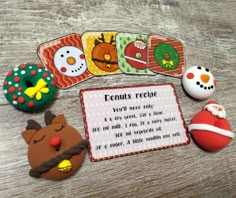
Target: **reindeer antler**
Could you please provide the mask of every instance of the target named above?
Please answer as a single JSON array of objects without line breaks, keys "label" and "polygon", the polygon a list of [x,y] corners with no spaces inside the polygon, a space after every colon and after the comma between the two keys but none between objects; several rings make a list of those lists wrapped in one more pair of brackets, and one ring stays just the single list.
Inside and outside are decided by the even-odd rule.
[{"label": "reindeer antler", "polygon": [[29,120],[27,121],[28,125],[26,126],[26,130],[34,129],[39,130],[42,128],[41,125],[34,120],[30,119],[32,120]]},{"label": "reindeer antler", "polygon": [[110,44],[111,44],[117,40],[114,39],[113,41],[114,36],[112,35],[110,40]]},{"label": "reindeer antler", "polygon": [[98,38],[98,40],[102,40],[100,41],[105,42],[104,34],[102,32],[101,34],[101,38]]},{"label": "reindeer antler", "polygon": [[52,111],[48,111],[46,112],[45,113],[45,117],[44,115],[45,123],[46,125],[50,125],[52,122],[52,121],[56,116],[55,115],[50,112]]}]

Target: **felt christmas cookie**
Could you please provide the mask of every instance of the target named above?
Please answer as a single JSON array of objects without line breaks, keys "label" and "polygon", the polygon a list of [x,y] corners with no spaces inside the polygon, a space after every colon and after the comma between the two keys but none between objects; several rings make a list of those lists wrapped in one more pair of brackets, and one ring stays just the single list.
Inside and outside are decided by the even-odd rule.
[{"label": "felt christmas cookie", "polygon": [[151,33],[148,37],[148,64],[150,69],[154,72],[172,76],[178,77],[182,76],[184,69],[184,49],[183,44],[179,41],[174,39],[161,36],[152,34]]},{"label": "felt christmas cookie", "polygon": [[38,48],[38,54],[41,60],[51,73],[55,76],[56,82],[57,87],[62,88],[67,88],[72,86],[83,81],[92,77],[92,76],[87,69],[87,65],[85,60],[85,56],[83,51],[81,42],[80,35],[76,34],[72,34],[41,44]]},{"label": "felt christmas cookie", "polygon": [[234,134],[231,129],[230,125],[227,120],[226,118],[226,114],[224,108],[216,102],[214,101],[209,101],[202,111],[196,114],[193,118],[188,128],[196,142],[199,146],[206,150],[211,151],[217,151],[227,146],[231,140],[232,139],[234,138]]},{"label": "felt christmas cookie", "polygon": [[32,168],[29,173],[31,177],[41,177],[46,178],[52,180],[61,180],[67,178],[76,173],[80,166],[84,158],[86,146],[87,146],[88,142],[82,138],[78,131],[71,126],[67,124],[63,114],[56,116],[49,111],[45,113],[45,119],[46,127],[42,128],[37,122],[33,120],[29,120],[26,129],[26,131],[22,132],[22,135],[28,145],[28,160]]},{"label": "felt christmas cookie", "polygon": [[86,59],[88,66],[88,70],[94,75],[107,75],[121,73],[119,69],[118,64],[116,48],[116,36],[117,32],[84,32],[82,36],[82,41]]},{"label": "felt christmas cookie", "polygon": [[203,100],[208,98],[214,93],[216,85],[216,81],[213,75],[209,69],[201,66],[192,66],[185,71],[183,75],[182,82],[184,89],[188,94],[194,98],[199,100]]},{"label": "felt christmas cookie", "polygon": [[117,48],[119,66],[122,72],[128,74],[137,74],[144,75],[142,74],[149,75],[156,75],[150,70],[149,69],[147,63],[147,35],[140,34],[126,33],[118,33],[117,38],[116,36]]},{"label": "felt christmas cookie", "polygon": [[16,108],[25,111],[34,111],[39,109],[43,107],[49,103],[52,99],[56,91],[56,84],[53,76],[46,68],[42,66],[42,64],[27,63],[23,64],[17,66],[12,70],[8,73],[4,81],[4,85],[3,87],[5,96],[8,101]]}]

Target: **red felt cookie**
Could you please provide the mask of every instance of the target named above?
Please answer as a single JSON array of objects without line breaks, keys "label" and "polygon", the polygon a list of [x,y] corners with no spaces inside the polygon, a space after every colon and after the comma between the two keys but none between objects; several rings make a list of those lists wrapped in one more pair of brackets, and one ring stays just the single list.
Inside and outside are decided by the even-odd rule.
[{"label": "red felt cookie", "polygon": [[193,118],[188,128],[197,144],[202,148],[208,151],[217,151],[222,149],[227,146],[234,137],[234,133],[232,131],[229,123],[226,118],[226,114],[224,108],[216,102],[214,101],[209,101],[202,111],[196,114]]}]

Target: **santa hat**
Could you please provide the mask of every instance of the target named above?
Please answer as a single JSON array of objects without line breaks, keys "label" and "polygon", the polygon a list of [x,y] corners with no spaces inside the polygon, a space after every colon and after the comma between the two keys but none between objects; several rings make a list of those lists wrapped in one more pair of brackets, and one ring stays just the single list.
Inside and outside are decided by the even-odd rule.
[{"label": "santa hat", "polygon": [[146,44],[144,40],[142,39],[137,39],[134,43],[135,47],[140,49],[144,49],[146,46]]},{"label": "santa hat", "polygon": [[204,108],[206,110],[212,113],[212,115],[216,116],[220,118],[226,118],[226,112],[223,106],[219,105],[219,103],[215,101],[211,100],[210,102],[209,100]]},{"label": "santa hat", "polygon": [[[223,124],[218,127],[206,123],[209,122],[206,120],[211,119],[211,117],[207,116],[208,117],[203,116],[205,117],[202,117],[202,122],[200,123],[192,122],[188,127],[188,128],[190,132],[194,130],[203,131],[208,131],[225,136],[231,138],[231,140],[235,136],[231,129],[222,123]],[[215,101],[209,101],[204,108],[204,110],[209,111],[212,115],[213,116],[212,119],[214,119],[215,116],[223,120],[225,120],[226,114],[224,107],[220,105]],[[197,114],[196,116],[198,116]]]}]

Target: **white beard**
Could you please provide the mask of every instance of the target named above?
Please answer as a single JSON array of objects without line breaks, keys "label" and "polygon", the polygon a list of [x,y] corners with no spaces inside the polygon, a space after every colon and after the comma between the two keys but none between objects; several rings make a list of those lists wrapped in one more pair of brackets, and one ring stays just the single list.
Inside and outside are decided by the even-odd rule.
[{"label": "white beard", "polygon": [[208,104],[203,108],[212,113],[212,115],[216,116],[220,118],[226,118],[226,112],[223,106],[216,104]]}]

